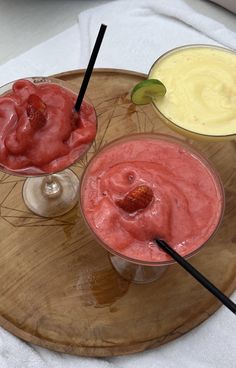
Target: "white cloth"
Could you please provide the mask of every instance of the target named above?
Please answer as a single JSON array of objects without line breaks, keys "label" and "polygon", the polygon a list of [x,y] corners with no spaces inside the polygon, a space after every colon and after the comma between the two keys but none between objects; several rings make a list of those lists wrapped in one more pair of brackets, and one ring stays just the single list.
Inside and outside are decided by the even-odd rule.
[{"label": "white cloth", "polygon": [[[236,49],[236,34],[222,24],[215,20],[210,18],[211,11],[215,6],[211,4],[207,4],[208,16],[198,13],[189,5],[183,0],[177,0],[173,1],[169,0],[124,0],[98,7],[96,10],[88,10],[79,16],[79,24],[81,41],[80,44],[80,62],[85,68],[89,58],[100,23],[104,23],[108,25],[108,30],[105,36],[101,51],[96,64],[97,67],[110,67],[128,69],[147,73],[157,57],[172,48],[186,44],[196,43],[219,44]],[[227,17],[236,19],[235,15],[229,13]]]},{"label": "white cloth", "polygon": [[[113,2],[103,6],[81,13],[79,17],[79,29],[76,25],[59,35],[0,67],[0,84],[29,75],[45,75],[86,66],[88,61],[99,26],[102,22],[109,25],[96,63],[96,67],[112,67],[136,70],[142,72],[147,72],[155,59],[161,54],[171,48],[188,43],[198,43],[219,44],[236,49],[236,26],[232,32],[226,25],[236,19],[234,15],[200,0],[128,0]],[[148,368],[223,368],[236,368],[236,328],[235,317],[226,307],[222,307],[216,313],[201,325],[180,338],[157,349],[129,356],[101,359],[76,357],[52,352],[45,349],[27,344],[0,328],[0,368],[7,368],[110,368],[131,368],[135,367]],[[231,298],[236,302],[236,292]],[[203,7],[205,16],[202,11],[196,10]]]},{"label": "white cloth", "polygon": [[21,78],[32,76],[45,76],[54,74],[68,70],[78,69],[79,63],[79,34],[78,25],[77,23],[63,32],[50,39],[43,43],[36,46],[28,51],[0,66],[0,86],[8,82]]}]

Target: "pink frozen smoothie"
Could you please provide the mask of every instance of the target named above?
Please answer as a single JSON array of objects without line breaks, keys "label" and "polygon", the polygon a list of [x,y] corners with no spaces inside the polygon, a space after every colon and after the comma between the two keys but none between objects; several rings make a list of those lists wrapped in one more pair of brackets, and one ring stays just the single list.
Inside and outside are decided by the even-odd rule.
[{"label": "pink frozen smoothie", "polygon": [[0,165],[3,169],[13,172],[30,175],[35,175],[43,173],[51,173],[63,170],[77,160],[88,148],[94,140],[96,133],[96,115],[93,106],[83,101],[79,114],[73,111],[76,99],[76,94],[65,88],[57,84],[47,82],[35,84],[27,80],[19,80],[14,83],[11,90],[0,97]]},{"label": "pink frozen smoothie", "polygon": [[[144,262],[167,262],[171,258],[158,248],[154,241],[156,237],[166,240],[183,257],[195,251],[209,239],[216,229],[220,221],[223,210],[223,190],[217,175],[205,160],[199,155],[177,141],[164,136],[140,134],[116,141],[106,146],[90,161],[83,178],[81,186],[81,205],[84,216],[89,226],[101,242],[108,248],[126,257]],[[128,207],[118,205],[141,187],[149,188],[152,197],[142,208],[130,212]]]}]

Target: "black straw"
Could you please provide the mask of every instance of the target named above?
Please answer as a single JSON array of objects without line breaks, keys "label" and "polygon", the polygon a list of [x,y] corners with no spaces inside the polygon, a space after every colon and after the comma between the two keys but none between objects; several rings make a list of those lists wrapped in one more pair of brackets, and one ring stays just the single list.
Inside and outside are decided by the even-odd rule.
[{"label": "black straw", "polygon": [[229,309],[235,314],[236,314],[236,304],[224,294],[215,286],[207,279],[197,270],[188,262],[181,256],[163,240],[157,239],[155,239],[158,245],[178,263],[188,272],[217,298]]},{"label": "black straw", "polygon": [[103,24],[102,24],[99,31],[93,50],[85,73],[79,93],[77,99],[74,109],[78,112],[80,108],[82,102],[88,85],[94,66],[101,45],[107,26]]}]

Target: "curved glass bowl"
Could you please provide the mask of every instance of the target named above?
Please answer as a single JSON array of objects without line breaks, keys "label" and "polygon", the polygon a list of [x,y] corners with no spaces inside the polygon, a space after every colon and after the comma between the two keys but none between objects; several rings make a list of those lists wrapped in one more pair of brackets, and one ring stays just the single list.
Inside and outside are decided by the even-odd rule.
[{"label": "curved glass bowl", "polygon": [[[78,201],[79,181],[77,176],[69,167],[76,162],[83,158],[91,146],[93,142],[92,140],[86,147],[84,151],[79,156],[68,161],[66,166],[54,171],[47,172],[40,170],[28,168],[17,170],[12,170],[8,167],[4,167],[0,162],[0,170],[11,175],[27,177],[23,186],[22,195],[26,206],[33,212],[38,215],[45,217],[54,217],[63,215],[72,209]],[[52,77],[31,77],[29,78],[22,78],[36,84],[46,83],[50,83],[59,85],[65,89],[75,93],[68,85],[66,82]],[[12,86],[16,81],[13,81],[1,87],[0,88],[0,95],[4,95],[11,90]],[[94,108],[96,120],[96,131],[97,129],[97,121],[96,112]],[[89,100],[89,105],[93,106],[90,101]]]},{"label": "curved glass bowl", "polygon": [[208,239],[199,247],[185,256],[185,258],[191,257],[200,251],[200,250],[213,236],[216,232],[220,224],[223,217],[225,202],[224,189],[220,177],[210,162],[197,151],[179,139],[167,135],[155,133],[138,133],[119,138],[105,145],[90,161],[84,171],[81,180],[80,191],[79,198],[82,216],[91,233],[98,243],[109,252],[111,262],[117,271],[125,278],[138,283],[143,283],[153,281],[160,277],[166,268],[168,266],[175,263],[175,261],[171,259],[167,261],[145,261],[129,257],[115,250],[103,241],[93,229],[86,217],[86,212],[84,209],[83,197],[84,189],[84,184],[89,174],[90,165],[96,160],[97,156],[102,155],[104,151],[120,142],[126,142],[134,139],[138,139],[142,140],[148,138],[165,140],[169,142],[174,142],[179,144],[199,159],[210,172],[212,176],[220,194],[222,206],[221,207],[221,211],[218,222]]},{"label": "curved glass bowl", "polygon": [[[202,140],[215,141],[232,140],[236,138],[236,131],[232,134],[219,135],[215,134],[205,134],[189,129],[184,128],[172,119],[169,118],[162,113],[158,107],[158,103],[152,102],[152,105],[161,120],[173,130],[182,135],[194,139]],[[209,48],[218,50],[222,50],[228,53],[232,53],[236,58],[236,52],[233,50],[218,46],[202,44],[191,44],[189,45],[184,45],[170,50],[159,57],[153,64],[150,69],[148,74],[148,78],[152,78],[150,77],[154,68],[167,57],[182,50],[194,48]]]}]

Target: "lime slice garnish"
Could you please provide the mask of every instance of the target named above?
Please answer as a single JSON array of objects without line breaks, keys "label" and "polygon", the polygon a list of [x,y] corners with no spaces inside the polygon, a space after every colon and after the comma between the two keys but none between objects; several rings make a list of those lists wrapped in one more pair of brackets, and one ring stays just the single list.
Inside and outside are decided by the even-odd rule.
[{"label": "lime slice garnish", "polygon": [[147,79],[137,84],[133,89],[131,93],[131,99],[133,103],[139,105],[143,105],[151,103],[153,99],[158,98],[156,97],[164,96],[166,92],[166,88],[162,82],[156,79]]}]

